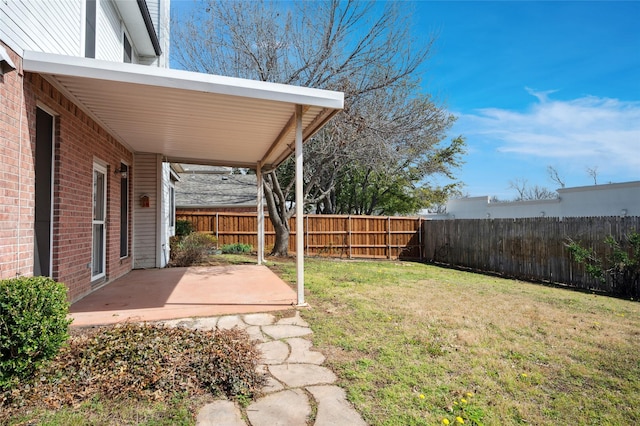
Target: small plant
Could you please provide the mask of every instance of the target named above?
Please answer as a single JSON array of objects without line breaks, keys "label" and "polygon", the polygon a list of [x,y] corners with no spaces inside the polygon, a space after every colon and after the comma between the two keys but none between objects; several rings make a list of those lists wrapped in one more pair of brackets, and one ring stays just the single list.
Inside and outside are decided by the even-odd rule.
[{"label": "small plant", "polygon": [[237,243],[233,243],[235,244],[227,244],[222,247],[222,253],[229,254],[236,254],[249,253],[252,251],[253,247],[249,244]]},{"label": "small plant", "polygon": [[192,222],[188,220],[176,220],[175,227],[175,232],[176,236],[183,237],[188,235],[194,232],[194,227]]},{"label": "small plant", "polygon": [[8,390],[16,386],[18,382],[30,379],[46,362],[54,357],[68,338],[68,326],[71,321],[67,319],[69,304],[67,300],[67,290],[64,285],[46,277],[21,277],[0,281],[0,391]]},{"label": "small plant", "polygon": [[610,253],[603,258],[597,255],[593,249],[583,247],[577,242],[569,238],[565,244],[574,260],[584,266],[587,274],[603,283],[607,281],[607,276],[613,286],[613,292],[619,296],[640,297],[640,233],[632,230],[622,242],[618,242],[613,236],[609,236],[604,239],[604,243],[609,247]]},{"label": "small plant", "polygon": [[474,405],[471,401],[473,394],[468,391],[464,396],[456,400],[446,409],[450,413],[451,419],[449,416],[442,418],[441,423],[444,425],[459,425],[466,424],[482,426],[482,420],[484,416],[484,412],[478,407]]},{"label": "small plant", "polygon": [[[129,398],[140,401],[167,401],[178,395],[190,397],[207,392],[213,395],[247,401],[264,385],[266,378],[257,368],[261,356],[255,341],[251,341],[247,333],[240,329],[205,331],[176,327],[172,328],[148,324],[125,323],[113,326],[103,327],[72,338],[69,343],[52,362],[42,368],[31,383],[22,383],[12,392],[0,393],[0,413],[43,402],[50,407],[76,406],[95,398],[104,398],[116,400]],[[3,420],[0,414],[0,425]]]},{"label": "small plant", "polygon": [[211,251],[215,249],[218,240],[213,236],[205,233],[194,232],[174,243],[175,248],[172,252],[172,257],[171,266],[181,267],[190,266],[199,262],[205,258]]}]

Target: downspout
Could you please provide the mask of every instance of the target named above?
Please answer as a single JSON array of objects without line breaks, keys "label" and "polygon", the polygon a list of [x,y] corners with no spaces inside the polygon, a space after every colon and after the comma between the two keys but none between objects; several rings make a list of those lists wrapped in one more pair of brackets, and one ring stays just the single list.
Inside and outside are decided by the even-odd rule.
[{"label": "downspout", "polygon": [[[20,262],[22,249],[21,248],[21,232],[22,202],[23,204],[22,195],[22,166],[23,144],[23,118],[26,113],[24,110],[24,81],[25,77],[22,68],[22,58],[20,58],[20,71],[16,70],[21,83],[21,93],[19,130],[19,151],[18,174],[18,210],[17,233],[17,239],[18,243],[16,261],[16,276],[21,276],[20,267]],[[35,251],[32,246],[34,260],[35,262]],[[35,225],[34,227],[34,242],[35,240]],[[35,195],[35,187],[34,189],[34,197]]]}]

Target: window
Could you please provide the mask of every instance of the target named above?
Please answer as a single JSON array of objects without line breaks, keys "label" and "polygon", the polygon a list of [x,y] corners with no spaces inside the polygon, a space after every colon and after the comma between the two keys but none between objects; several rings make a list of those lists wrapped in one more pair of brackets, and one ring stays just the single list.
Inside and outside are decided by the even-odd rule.
[{"label": "window", "polygon": [[47,112],[38,107],[36,113],[36,124],[35,169],[35,206],[34,229],[34,267],[33,272],[34,276],[52,276],[53,222],[52,216],[53,210],[53,188],[54,166],[53,158],[54,150],[55,118]]},{"label": "window", "polygon": [[132,48],[130,43],[126,34],[123,34],[123,62],[126,63],[132,63]]},{"label": "window", "polygon": [[124,258],[128,256],[129,234],[129,167],[125,164],[121,163],[119,170],[120,170],[120,257]]},{"label": "window", "polygon": [[106,195],[107,191],[106,168],[94,163],[93,178],[93,206],[92,237],[93,241],[92,246],[92,281],[104,277],[105,273],[106,258],[105,254],[106,250]]},{"label": "window", "polygon": [[95,58],[96,50],[96,24],[97,0],[86,0],[85,34],[85,57],[90,58]]}]

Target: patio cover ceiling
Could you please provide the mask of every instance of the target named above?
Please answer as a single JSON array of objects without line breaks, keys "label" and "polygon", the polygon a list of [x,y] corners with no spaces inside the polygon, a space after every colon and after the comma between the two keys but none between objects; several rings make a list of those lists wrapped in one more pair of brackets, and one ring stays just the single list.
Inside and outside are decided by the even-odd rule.
[{"label": "patio cover ceiling", "polygon": [[344,93],[147,66],[36,52],[24,51],[23,66],[25,71],[41,74],[133,152],[162,154],[168,161],[255,168],[259,161],[264,171],[272,169],[289,156],[295,149],[295,105],[302,105],[302,121],[303,139],[307,139],[320,129],[333,115],[343,108]]}]

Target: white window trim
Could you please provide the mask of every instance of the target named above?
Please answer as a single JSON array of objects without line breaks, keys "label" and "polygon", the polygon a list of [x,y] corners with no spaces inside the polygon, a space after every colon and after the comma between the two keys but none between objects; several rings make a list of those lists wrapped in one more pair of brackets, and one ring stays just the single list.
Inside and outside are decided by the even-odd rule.
[{"label": "white window trim", "polygon": [[[91,261],[91,281],[93,282],[101,279],[106,276],[106,270],[107,226],[107,203],[108,181],[107,167],[100,162],[94,161],[92,172],[92,200],[94,195],[94,177],[96,171],[104,174],[103,206],[103,220],[94,220],[93,203],[92,201],[92,213],[91,211],[92,222]],[[103,224],[102,255],[102,272],[96,275],[93,274],[94,254],[93,227],[98,224]]]}]

